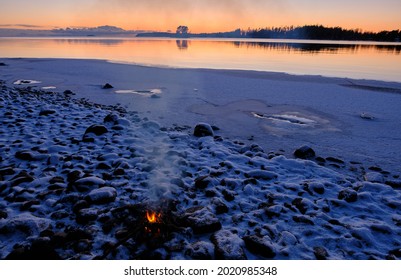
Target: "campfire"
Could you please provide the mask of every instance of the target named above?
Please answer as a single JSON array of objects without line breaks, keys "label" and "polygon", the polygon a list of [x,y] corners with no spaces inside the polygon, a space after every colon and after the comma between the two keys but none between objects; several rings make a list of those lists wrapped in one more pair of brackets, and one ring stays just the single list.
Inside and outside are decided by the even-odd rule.
[{"label": "campfire", "polygon": [[154,204],[146,203],[125,206],[115,210],[115,215],[119,216],[120,226],[124,228],[124,234],[119,235],[118,242],[107,248],[101,258],[105,258],[120,246],[125,246],[131,243],[135,245],[131,249],[137,250],[138,254],[135,258],[146,258],[145,254],[163,246],[164,243],[171,238],[171,234],[175,232],[180,232],[182,229],[177,221],[176,209],[175,207],[176,203],[174,201],[166,200]]},{"label": "campfire", "polygon": [[144,219],[144,227],[145,233],[148,235],[145,237],[149,238],[153,237],[155,238],[159,237],[162,233],[162,228],[164,227],[164,223],[162,217],[162,213],[149,210],[147,210],[146,213],[146,219]]}]

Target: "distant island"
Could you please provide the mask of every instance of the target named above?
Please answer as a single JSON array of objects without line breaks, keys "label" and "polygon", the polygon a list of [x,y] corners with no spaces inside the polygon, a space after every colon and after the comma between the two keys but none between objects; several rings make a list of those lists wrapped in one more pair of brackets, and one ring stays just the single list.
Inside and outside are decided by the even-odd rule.
[{"label": "distant island", "polygon": [[272,39],[293,39],[316,40],[330,40],[361,41],[401,42],[401,30],[384,31],[376,32],[368,32],[357,29],[346,29],[339,27],[327,27],[320,25],[308,25],[295,27],[293,26],[250,29],[244,30],[239,28],[233,31],[225,32],[203,33],[191,33],[188,27],[184,25],[178,26],[175,32],[161,32],[138,30],[126,30],[118,27],[105,25],[91,28],[61,28],[49,30],[21,29],[10,29],[0,28],[0,37],[41,37],[74,36],[83,37],[81,36],[91,37],[95,36],[102,37],[116,37],[120,36],[141,37],[161,37],[185,39],[194,38],[249,38]]}]

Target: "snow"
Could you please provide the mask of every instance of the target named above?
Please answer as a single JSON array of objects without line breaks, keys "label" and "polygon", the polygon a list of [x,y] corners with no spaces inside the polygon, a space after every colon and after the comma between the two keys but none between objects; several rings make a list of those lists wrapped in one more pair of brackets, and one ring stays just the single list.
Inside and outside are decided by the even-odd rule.
[{"label": "snow", "polygon": [[[162,258],[181,259],[193,258],[262,259],[370,259],[398,258],[394,254],[401,246],[401,196],[398,158],[401,136],[395,125],[400,122],[401,95],[342,87],[343,80],[318,77],[298,77],[268,73],[260,79],[251,72],[163,69],[111,64],[99,61],[63,60],[9,60],[6,73],[1,72],[0,115],[0,258],[6,258],[17,247],[26,246],[43,237],[61,243],[54,248],[62,259],[92,259],[102,255],[106,247],[119,242],[118,232],[138,224],[138,217],[132,215],[143,203],[157,206],[167,199],[176,201],[176,213],[183,229],[174,231],[170,240],[155,250]],[[163,88],[159,99],[144,98],[135,94],[120,94],[100,88],[105,81],[110,81],[117,90],[127,88]],[[106,258],[132,259],[145,245],[138,245],[139,240],[128,240]],[[13,85],[20,77],[29,77],[57,87],[59,93],[41,91],[34,85]],[[293,151],[305,144],[316,150],[316,156],[307,160],[294,158]],[[199,122],[213,128],[214,137],[194,137],[194,128]],[[91,134],[91,141],[82,141],[86,130],[93,125],[103,125],[107,132],[100,135]],[[400,88],[400,84],[358,80],[357,83]],[[371,120],[360,118],[361,112],[371,112],[376,117]],[[258,244],[272,250],[267,254],[254,249]],[[62,93],[66,88],[75,93],[73,97]],[[44,108],[55,112],[40,116]]]}]

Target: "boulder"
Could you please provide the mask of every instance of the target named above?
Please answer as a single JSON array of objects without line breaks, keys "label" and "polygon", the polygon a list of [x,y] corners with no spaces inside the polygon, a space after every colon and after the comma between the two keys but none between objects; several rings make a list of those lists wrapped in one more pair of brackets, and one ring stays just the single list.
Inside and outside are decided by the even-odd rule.
[{"label": "boulder", "polygon": [[95,125],[97,124],[93,125],[92,125],[86,129],[85,134],[86,135],[90,133],[92,133],[98,136],[102,135],[108,132],[108,130],[105,126],[101,125]]},{"label": "boulder", "polygon": [[315,157],[315,152],[313,149],[306,145],[304,145],[294,151],[294,155],[296,158],[305,159],[311,159]]},{"label": "boulder", "polygon": [[101,188],[92,190],[87,196],[87,200],[91,203],[96,204],[104,204],[109,203],[115,201],[115,200],[117,196],[117,192],[115,188],[111,187],[103,187]]},{"label": "boulder", "polygon": [[262,237],[264,238],[254,235],[249,235],[251,236],[247,236],[243,237],[246,247],[249,251],[253,253],[261,256],[267,258],[274,258],[276,254],[274,251],[272,242],[269,237]]},{"label": "boulder", "polygon": [[246,260],[247,258],[243,248],[244,246],[244,241],[237,235],[228,230],[220,230],[212,235],[211,240],[215,247],[215,255],[216,259],[225,260]]},{"label": "boulder", "polygon": [[205,207],[200,206],[198,207],[193,207],[186,210],[183,217],[183,223],[187,226],[191,227],[195,234],[201,234],[214,232],[222,228],[222,226],[219,220],[209,209]]},{"label": "boulder", "polygon": [[214,132],[212,128],[209,124],[205,123],[199,123],[195,126],[194,131],[194,136],[199,137],[212,136],[212,137],[214,136]]}]

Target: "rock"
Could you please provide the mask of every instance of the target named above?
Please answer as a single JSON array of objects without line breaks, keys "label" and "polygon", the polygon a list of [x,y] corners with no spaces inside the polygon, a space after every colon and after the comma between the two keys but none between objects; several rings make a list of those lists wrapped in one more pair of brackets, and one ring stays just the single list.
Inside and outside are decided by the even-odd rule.
[{"label": "rock", "polygon": [[65,95],[74,95],[74,94],[70,89],[69,91],[68,89],[63,92]]},{"label": "rock", "polygon": [[117,196],[117,192],[115,188],[111,187],[104,187],[97,189],[93,190],[87,195],[87,199],[90,203],[97,204],[104,204],[109,203],[115,201],[115,200]]},{"label": "rock", "polygon": [[0,66],[6,66],[8,65],[3,62],[0,62]]},{"label": "rock", "polygon": [[117,123],[118,119],[119,119],[118,115],[114,114],[115,113],[111,113],[109,114],[105,117],[103,121],[105,122],[103,123]]},{"label": "rock", "polygon": [[194,136],[199,137],[214,136],[214,133],[212,128],[209,124],[205,123],[199,123],[195,126],[194,131]]},{"label": "rock", "polygon": [[103,89],[110,89],[114,88],[111,84],[107,83],[103,85],[102,88]]},{"label": "rock", "polygon": [[392,250],[388,253],[392,255],[393,255],[398,258],[401,258],[401,248],[397,248],[397,249]]},{"label": "rock", "polygon": [[229,202],[234,200],[235,198],[235,193],[232,191],[226,189],[225,188],[222,192],[223,195],[225,200]]},{"label": "rock", "polygon": [[302,223],[312,225],[314,225],[314,222],[312,220],[305,216],[293,216],[293,220],[298,223]]},{"label": "rock", "polygon": [[96,209],[92,208],[85,208],[80,210],[79,210],[76,216],[76,219],[77,223],[85,225],[92,221],[94,221],[96,220],[98,216],[98,212]]},{"label": "rock", "polygon": [[327,258],[329,255],[326,249],[322,247],[314,247],[313,250],[314,250],[314,254],[317,260],[327,260]]},{"label": "rock", "polygon": [[305,159],[311,159],[315,157],[315,152],[313,149],[306,145],[302,146],[294,151],[294,155],[296,158]]},{"label": "rock", "polygon": [[384,177],[381,173],[375,172],[369,172],[364,175],[365,182],[366,181],[367,181],[375,183],[384,183]]},{"label": "rock", "polygon": [[195,207],[187,209],[184,214],[183,221],[185,225],[191,227],[195,234],[202,234],[214,232],[221,229],[221,224],[217,217],[212,213],[211,213],[209,209],[205,207],[199,206],[200,207]]},{"label": "rock", "polygon": [[248,178],[251,178],[249,177],[259,180],[271,180],[277,178],[278,176],[276,173],[263,170],[253,170],[248,172],[244,175]]},{"label": "rock", "polygon": [[305,204],[302,198],[296,198],[292,201],[292,205],[293,205],[303,214],[305,214],[307,210],[308,209],[307,204]]},{"label": "rock", "polygon": [[210,184],[215,183],[216,183],[216,180],[212,178],[211,177],[206,175],[207,176],[202,176],[195,179],[195,188],[203,190],[207,188]]},{"label": "rock", "polygon": [[90,176],[92,177],[86,177],[75,181],[75,185],[78,191],[83,192],[91,190],[95,188],[100,187],[105,185],[105,181],[102,179],[95,176]]},{"label": "rock", "polygon": [[225,260],[246,260],[247,258],[243,249],[244,241],[235,234],[228,230],[220,230],[212,235],[211,238],[212,243],[215,245],[215,255],[216,259]]},{"label": "rock", "polygon": [[229,209],[227,206],[221,199],[213,197],[211,201],[212,201],[212,205],[214,206],[215,212],[217,215],[221,214],[226,213],[230,210]]},{"label": "rock", "polygon": [[326,160],[332,162],[340,164],[344,164],[345,162],[343,160],[333,157],[327,157]]},{"label": "rock", "polygon": [[92,133],[98,136],[99,136],[108,132],[108,130],[105,126],[101,125],[91,125],[91,126],[87,128],[84,135],[86,135],[90,133]]},{"label": "rock", "polygon": [[247,236],[243,237],[246,247],[249,251],[253,253],[261,256],[267,258],[273,258],[277,255],[274,251],[272,242],[268,236],[262,237],[264,238],[254,235],[249,235],[251,236]]},{"label": "rock", "polygon": [[10,180],[11,186],[17,186],[21,184],[26,182],[30,182],[34,181],[34,178],[25,171],[21,171],[20,173],[15,176]]},{"label": "rock", "polygon": [[14,169],[15,168],[9,167],[3,167],[5,168],[0,168],[0,175],[4,176],[7,175],[12,175],[16,173]]},{"label": "rock", "polygon": [[72,209],[74,213],[78,213],[81,209],[87,208],[89,207],[89,203],[85,200],[80,200],[78,201],[74,204],[74,205]]},{"label": "rock", "polygon": [[198,260],[211,260],[213,257],[214,250],[214,246],[212,243],[205,241],[197,241],[197,242],[190,244],[187,249],[186,254],[187,255],[193,259]]},{"label": "rock", "polygon": [[79,170],[74,170],[70,172],[67,175],[67,180],[69,183],[73,183],[75,182],[82,177],[83,174],[84,173]]},{"label": "rock", "polygon": [[29,247],[22,247],[14,249],[10,254],[6,256],[6,260],[61,260],[60,255],[56,252],[54,247],[51,244],[50,240],[44,237],[35,239]]},{"label": "rock", "polygon": [[350,188],[348,188],[339,192],[338,197],[338,199],[347,201],[348,202],[353,203],[351,202],[356,202],[358,198],[358,195],[356,191]]},{"label": "rock", "polygon": [[387,180],[385,183],[395,189],[401,189],[401,180]]},{"label": "rock", "polygon": [[15,157],[18,159],[22,160],[31,161],[34,159],[34,156],[32,152],[27,150],[22,150],[24,151],[18,151],[15,153]]},{"label": "rock", "polygon": [[39,116],[49,116],[47,115],[55,114],[56,112],[55,110],[49,109],[45,109],[40,111]]},{"label": "rock", "polygon": [[8,219],[0,219],[0,233],[7,234],[17,234],[18,231],[29,236],[32,235],[38,235],[42,231],[48,228],[51,223],[50,219],[39,218],[29,213],[23,213]]}]

